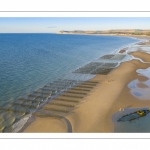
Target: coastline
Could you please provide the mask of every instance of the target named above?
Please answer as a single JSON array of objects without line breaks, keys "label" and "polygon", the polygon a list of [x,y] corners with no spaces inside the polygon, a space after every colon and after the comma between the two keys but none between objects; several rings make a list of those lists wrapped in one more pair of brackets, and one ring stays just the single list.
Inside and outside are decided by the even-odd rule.
[{"label": "coastline", "polygon": [[[112,115],[116,112],[120,110],[120,108],[124,109],[125,108],[131,105],[132,105],[133,109],[135,107],[143,107],[146,105],[145,104],[150,106],[150,102],[148,101],[141,101],[136,98],[133,97],[130,93],[130,91],[127,86],[128,83],[133,80],[137,77],[136,69],[149,67],[150,65],[144,65],[138,61],[134,60],[132,61],[123,63],[117,68],[113,70],[110,74],[105,77],[103,82],[93,91],[87,99],[87,101],[85,104],[81,104],[80,108],[74,112],[75,113],[67,117],[69,118],[67,119],[71,120],[75,132],[113,132],[113,124],[111,120]],[[91,80],[101,80],[102,78],[103,77],[97,75],[96,77]],[[78,122],[78,124],[74,123]],[[131,75],[126,75],[129,74]],[[112,82],[110,81],[113,80]]]},{"label": "coastline", "polygon": [[144,35],[138,35],[124,34],[97,34],[91,33],[93,34],[78,33],[55,33],[61,35],[61,34],[64,35],[62,34],[68,35],[66,34],[71,35],[86,35],[99,36],[118,36],[123,37],[121,36],[125,37],[138,38],[140,39],[143,38],[141,39],[146,38],[150,38],[150,36]]},{"label": "coastline", "polygon": [[[120,66],[111,71],[111,73],[107,75],[97,75],[93,78],[88,81],[95,82],[99,82],[87,96],[83,98],[81,103],[79,103],[77,107],[70,113],[64,116],[71,124],[72,128],[72,132],[99,132],[114,132],[114,125],[112,121],[112,115],[116,112],[129,106],[132,108],[150,106],[150,101],[148,100],[144,101],[140,100],[132,95],[131,96],[130,90],[127,86],[130,82],[138,77],[138,73],[136,73],[136,69],[145,69],[150,67],[150,64],[145,64],[137,60],[132,60],[121,63]],[[42,117],[36,117],[35,121],[34,121],[28,126],[27,126],[23,132],[29,133],[36,132],[61,132],[65,133],[69,131],[67,131],[67,126],[66,122],[62,119],[59,120],[55,118]],[[150,62],[149,58],[148,60],[149,55],[144,52],[140,52],[142,51],[138,49],[134,52],[130,53],[130,55],[140,58],[145,61]],[[41,127],[43,123],[46,126]]]}]

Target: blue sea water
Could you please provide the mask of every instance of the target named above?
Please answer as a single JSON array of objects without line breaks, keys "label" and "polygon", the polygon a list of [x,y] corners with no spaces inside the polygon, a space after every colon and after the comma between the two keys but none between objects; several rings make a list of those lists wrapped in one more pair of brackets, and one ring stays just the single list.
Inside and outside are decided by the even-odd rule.
[{"label": "blue sea water", "polygon": [[46,84],[59,78],[63,78],[68,76],[72,71],[81,66],[91,61],[96,59],[105,54],[110,53],[119,48],[123,46],[131,44],[136,42],[139,40],[135,39],[126,37],[112,36],[76,35],[46,34],[0,34],[0,107],[3,103],[12,101],[18,97],[37,89],[42,86]]}]

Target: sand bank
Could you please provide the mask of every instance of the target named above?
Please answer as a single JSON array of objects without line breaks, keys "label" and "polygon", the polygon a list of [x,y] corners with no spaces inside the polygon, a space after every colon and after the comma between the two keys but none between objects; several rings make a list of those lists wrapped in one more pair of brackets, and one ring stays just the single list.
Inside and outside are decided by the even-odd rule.
[{"label": "sand bank", "polygon": [[37,133],[35,132],[46,133],[50,132],[57,133],[66,132],[68,131],[66,123],[61,119],[60,121],[60,119],[48,118],[44,118],[36,117],[35,121],[25,129],[25,132],[32,132]]},{"label": "sand bank", "polygon": [[150,55],[149,55],[146,53],[141,51],[137,51],[136,53],[131,52],[130,54],[135,57],[137,58],[141,58],[144,62],[150,62]]},{"label": "sand bank", "polygon": [[[87,97],[87,102],[80,105],[80,108],[76,109],[73,114],[72,114],[66,117],[72,122],[73,130],[75,132],[113,132],[113,124],[111,118],[113,113],[118,112],[120,108],[124,108],[129,106],[133,107],[137,107],[150,106],[150,101],[143,101],[139,100],[130,94],[130,89],[127,88],[128,83],[137,78],[137,75],[136,70],[139,68],[144,68],[142,69],[149,67],[150,65],[141,63],[140,61],[136,60],[131,60],[133,61],[123,63],[116,69],[113,70],[110,74],[106,76],[104,81],[98,86],[95,89],[90,95],[91,96]],[[91,80],[101,80],[101,76],[96,75],[96,77]]]},{"label": "sand bank", "polygon": [[[142,101],[135,97],[130,93],[130,89],[126,86],[132,81],[138,78],[142,81],[146,80],[146,77],[139,77],[135,70],[140,69],[145,69],[150,67],[150,64],[143,63],[138,60],[133,60],[121,63],[120,66],[113,70],[107,75],[97,75],[89,81],[94,82],[99,82],[82,100],[74,109],[72,109],[70,113],[66,113],[63,117],[67,119],[71,125],[72,129],[72,132],[78,132],[82,133],[87,132],[93,133],[98,132],[114,132],[114,126],[112,120],[112,115],[120,110],[124,108],[131,107],[145,107],[150,106],[150,100],[146,100]],[[45,118],[36,117],[36,120],[29,126],[23,132],[64,132],[64,133],[68,131],[68,126],[65,120],[45,117]],[[150,55],[143,52],[138,51],[131,54],[136,57],[140,58],[145,61],[150,62]],[[141,86],[143,85],[138,85]]]}]

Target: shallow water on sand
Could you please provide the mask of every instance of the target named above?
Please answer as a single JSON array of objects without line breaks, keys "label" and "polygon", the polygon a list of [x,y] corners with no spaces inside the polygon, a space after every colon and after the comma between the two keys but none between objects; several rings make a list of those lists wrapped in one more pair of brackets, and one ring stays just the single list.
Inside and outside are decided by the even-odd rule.
[{"label": "shallow water on sand", "polygon": [[138,79],[132,81],[128,84],[128,88],[131,89],[130,91],[132,95],[136,97],[141,100],[149,100],[150,98],[150,68],[146,68],[148,69],[139,69],[135,72],[137,72],[139,77],[138,78]]},{"label": "shallow water on sand", "polygon": [[[112,120],[114,124],[114,132],[131,133],[141,133],[145,132],[149,133],[150,131],[150,113],[149,113],[145,116],[139,118],[131,121],[118,122],[119,119],[126,115],[134,112],[140,110],[149,109],[150,107],[150,106],[145,107],[147,108],[125,108],[124,110],[117,112],[112,116]],[[146,68],[148,69],[138,69],[136,72],[138,73],[138,77],[137,79],[132,81],[128,84],[128,88],[130,89],[131,94],[140,100],[149,100],[150,98],[150,68]]]},{"label": "shallow water on sand", "polygon": [[150,119],[150,114],[149,112],[146,116],[142,117],[139,118],[131,121],[118,122],[118,118],[119,119],[125,115],[128,114],[132,113],[136,111],[149,108],[149,107],[145,108],[127,108],[123,110],[125,111],[121,111],[116,113],[112,116],[112,120],[114,124],[114,132],[123,133],[149,133],[150,131],[150,123],[149,125]]}]

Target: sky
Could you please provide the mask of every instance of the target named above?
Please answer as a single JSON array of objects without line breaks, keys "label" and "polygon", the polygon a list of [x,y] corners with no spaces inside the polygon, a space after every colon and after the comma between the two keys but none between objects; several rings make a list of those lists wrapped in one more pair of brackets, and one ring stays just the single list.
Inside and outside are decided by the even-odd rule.
[{"label": "sky", "polygon": [[41,17],[43,18],[37,17],[32,18],[30,17],[21,17],[23,18],[17,17],[0,17],[0,33],[56,33],[57,31],[64,30],[100,30],[119,29],[150,29],[150,17],[123,17],[74,17]]}]

